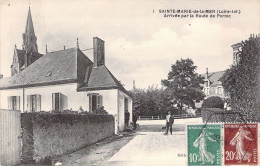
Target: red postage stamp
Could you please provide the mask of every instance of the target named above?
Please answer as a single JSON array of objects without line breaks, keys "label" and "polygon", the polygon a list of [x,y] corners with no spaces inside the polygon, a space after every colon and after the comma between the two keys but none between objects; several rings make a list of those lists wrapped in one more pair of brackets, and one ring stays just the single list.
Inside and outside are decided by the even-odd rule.
[{"label": "red postage stamp", "polygon": [[257,124],[225,124],[224,127],[224,161],[225,165],[240,165],[244,164],[249,165],[257,165],[258,163],[258,128]]}]

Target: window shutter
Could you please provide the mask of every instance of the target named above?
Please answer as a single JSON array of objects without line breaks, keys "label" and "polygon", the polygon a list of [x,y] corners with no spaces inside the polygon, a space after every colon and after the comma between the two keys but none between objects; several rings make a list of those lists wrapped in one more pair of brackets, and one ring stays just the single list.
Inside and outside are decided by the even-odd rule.
[{"label": "window shutter", "polygon": [[31,112],[31,95],[27,95],[27,111],[30,112]]},{"label": "window shutter", "polygon": [[36,95],[36,109],[37,113],[39,111],[41,111],[41,95]]},{"label": "window shutter", "polygon": [[16,105],[17,110],[20,110],[20,96],[16,96],[16,101],[17,107]]},{"label": "window shutter", "polygon": [[92,112],[92,95],[89,95],[89,112]]},{"label": "window shutter", "polygon": [[57,93],[59,94],[59,111],[62,111],[61,106],[61,93]]},{"label": "window shutter", "polygon": [[8,109],[12,109],[12,96],[8,96]]},{"label": "window shutter", "polygon": [[103,99],[101,95],[99,97],[99,105],[100,107],[103,106]]},{"label": "window shutter", "polygon": [[95,108],[99,108],[100,106],[100,97],[101,96],[97,95],[97,107]]},{"label": "window shutter", "polygon": [[52,93],[52,110],[55,110],[55,93]]}]

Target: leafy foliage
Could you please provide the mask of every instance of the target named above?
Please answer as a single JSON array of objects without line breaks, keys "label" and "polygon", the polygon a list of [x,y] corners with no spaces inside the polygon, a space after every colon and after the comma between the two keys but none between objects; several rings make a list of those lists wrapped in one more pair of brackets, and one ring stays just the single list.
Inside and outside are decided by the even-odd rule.
[{"label": "leafy foliage", "polygon": [[94,114],[101,115],[108,115],[108,113],[104,108],[102,105],[101,107],[99,107],[93,111]]},{"label": "leafy foliage", "polygon": [[220,97],[216,96],[211,96],[213,97],[210,97],[203,101],[202,108],[219,108],[223,109],[224,107],[224,103]]},{"label": "leafy foliage", "polygon": [[130,93],[133,99],[133,109],[138,115],[143,116],[158,116],[158,115],[162,116],[166,114],[167,112],[168,111],[173,109],[172,102],[170,97],[168,93],[162,88],[159,89],[159,88],[152,86],[147,89],[148,90],[142,89],[135,89],[132,91],[130,91]]},{"label": "leafy foliage", "polygon": [[260,90],[259,92],[260,86],[259,88],[260,72],[259,62],[260,52],[260,36],[256,37],[250,37],[248,40],[241,42],[241,50],[237,53],[240,59],[237,65],[233,65],[229,70],[228,68],[222,78],[223,86],[226,92],[228,92],[230,96],[232,109],[238,111],[256,119],[260,120],[259,113],[260,115],[259,102],[259,97]]},{"label": "leafy foliage", "polygon": [[170,92],[172,100],[173,100],[174,104],[178,104],[179,110],[182,111],[183,107],[184,104],[188,106],[195,107],[195,102],[199,102],[199,101],[203,100],[204,96],[201,85],[204,83],[204,78],[196,73],[195,71],[197,67],[198,66],[194,66],[193,61],[190,59],[180,59],[182,60],[177,60],[176,63],[171,66],[171,70],[168,74],[168,78],[164,80],[162,80],[162,85],[166,86],[166,90]]}]

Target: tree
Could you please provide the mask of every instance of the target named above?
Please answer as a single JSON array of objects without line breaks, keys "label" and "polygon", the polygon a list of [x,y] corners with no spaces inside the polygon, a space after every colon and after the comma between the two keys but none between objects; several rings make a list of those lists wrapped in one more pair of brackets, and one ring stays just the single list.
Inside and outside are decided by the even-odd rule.
[{"label": "tree", "polygon": [[241,43],[241,49],[237,54],[239,57],[239,61],[237,65],[233,65],[229,70],[228,68],[222,78],[222,82],[224,89],[229,95],[231,99],[231,106],[233,110],[242,112],[247,115],[256,119],[260,120],[259,113],[260,108],[259,107],[259,98],[260,88],[259,84],[260,78],[260,67],[259,63],[260,53],[260,36],[256,37],[250,37],[249,40],[243,41]]},{"label": "tree", "polygon": [[143,116],[156,116],[160,115],[161,117],[166,114],[167,111],[172,110],[172,103],[171,98],[170,98],[168,93],[162,88],[159,89],[157,86],[149,86],[146,90],[144,89],[135,89],[129,92],[131,95],[133,99],[133,109],[138,115]]},{"label": "tree", "polygon": [[171,66],[171,70],[168,74],[168,79],[162,80],[162,83],[170,93],[173,101],[174,101],[174,104],[177,104],[180,111],[182,111],[183,107],[184,104],[188,106],[195,107],[195,102],[199,102],[199,101],[203,100],[204,96],[201,85],[204,83],[204,78],[196,73],[195,72],[197,66],[194,66],[193,61],[190,59],[180,59],[182,60],[177,60],[176,63]]}]

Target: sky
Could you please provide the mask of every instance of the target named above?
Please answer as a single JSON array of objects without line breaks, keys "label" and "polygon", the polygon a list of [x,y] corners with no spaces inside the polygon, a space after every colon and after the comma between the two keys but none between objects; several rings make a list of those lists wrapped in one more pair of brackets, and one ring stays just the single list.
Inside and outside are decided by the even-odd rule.
[{"label": "sky", "polygon": [[[68,48],[76,47],[76,40],[78,37],[79,43],[79,48],[83,50],[93,48],[93,37],[98,37],[105,41],[105,63],[108,68],[114,75],[125,87],[128,91],[133,88],[133,79],[137,88],[147,88],[148,86],[157,85],[161,88],[161,80],[166,79],[171,67],[177,60],[182,59],[191,58],[197,67],[196,72],[203,75],[208,67],[209,72],[221,71],[229,68],[232,63],[232,45],[247,39],[252,34],[260,34],[260,1],[254,0],[249,1],[243,0],[211,0],[207,1],[197,0],[161,0],[157,1],[147,0],[130,0],[122,1],[116,0],[104,1],[76,0],[72,1],[68,0],[22,0],[8,0],[0,2],[0,73],[6,77],[10,76],[10,67],[13,58],[14,46],[16,43],[18,49],[22,49],[22,33],[24,33],[29,4],[30,3],[31,11],[38,47],[40,53],[45,53],[45,45],[48,44],[48,51],[53,51],[62,50],[64,45]],[[240,10],[240,14],[231,14],[231,18],[182,18],[166,17],[158,11],[164,9],[187,10]],[[93,50],[82,51],[93,61]]]}]

